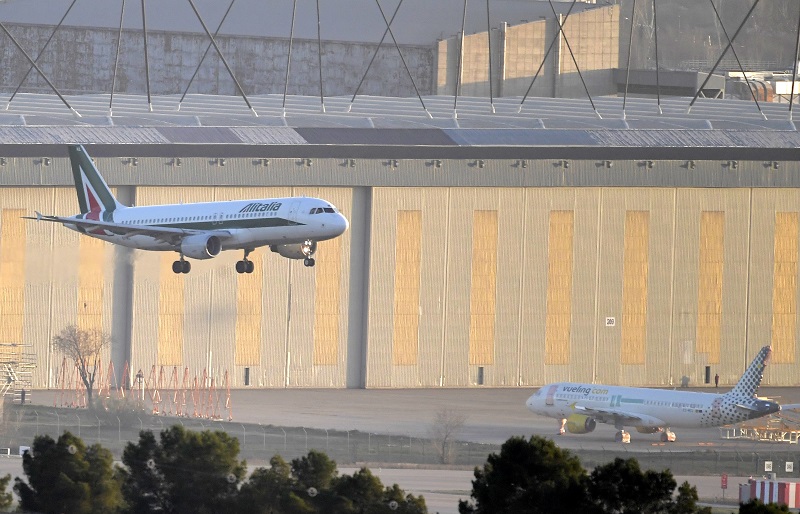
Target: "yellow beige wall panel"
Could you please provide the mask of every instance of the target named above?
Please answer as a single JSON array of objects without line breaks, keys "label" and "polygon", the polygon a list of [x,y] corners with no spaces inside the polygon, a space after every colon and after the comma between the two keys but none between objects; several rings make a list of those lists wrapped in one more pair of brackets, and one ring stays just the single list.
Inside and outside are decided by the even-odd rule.
[{"label": "yellow beige wall panel", "polygon": [[235,342],[235,362],[237,366],[255,367],[261,364],[262,320],[263,262],[254,262],[253,272],[248,274],[237,274],[237,308]]},{"label": "yellow beige wall panel", "polygon": [[[511,257],[509,253],[500,254],[495,250],[497,263],[494,272],[503,267],[515,266],[518,271],[516,281],[509,285],[508,275],[497,275],[494,314],[496,327],[488,329],[486,323],[476,335],[486,342],[494,337],[493,358],[492,364],[470,364],[470,332],[471,324],[473,261],[473,234],[488,230],[475,226],[475,211],[495,211],[499,221],[509,219],[509,212],[513,212],[512,218],[520,216],[524,207],[521,194],[509,196],[503,188],[450,188],[448,203],[448,238],[439,238],[447,243],[447,261],[445,273],[446,291],[443,372],[443,386],[466,386],[476,384],[482,366],[485,386],[518,383],[519,325],[512,331],[497,332],[497,319],[519,318],[518,298],[520,294],[519,279],[520,246],[517,239],[509,239],[509,244],[513,244],[517,254]],[[483,312],[491,311],[491,300],[485,291],[476,297],[475,307]],[[491,272],[492,264],[483,259],[475,263],[477,271],[486,274]],[[497,249],[501,239],[507,232],[501,234],[498,221]],[[480,215],[476,218],[489,227],[493,225]],[[511,258],[510,264],[505,260]]]},{"label": "yellow beige wall panel", "polygon": [[79,239],[78,284],[77,313],[77,327],[83,330],[103,330],[104,292],[105,281],[104,272],[107,268],[105,260],[106,251],[110,243],[92,237],[84,236]]},{"label": "yellow beige wall panel", "polygon": [[752,358],[752,352],[747,352],[742,342],[746,340],[748,309],[748,250],[750,246],[750,189],[684,189],[677,189],[675,225],[676,243],[675,247],[674,280],[672,381],[676,386],[686,380],[690,384],[702,384],[706,366],[710,366],[712,376],[719,371],[721,384],[732,384],[739,378],[745,362]]},{"label": "yellow beige wall panel", "polygon": [[184,328],[184,321],[185,307],[184,300],[185,276],[181,274],[175,274],[172,270],[172,264],[175,259],[172,253],[161,253],[161,259],[160,286],[159,290],[157,356],[157,365],[175,366],[183,364]]},{"label": "yellow beige wall panel", "polygon": [[341,237],[327,242],[323,251],[316,254],[315,280],[314,355],[314,366],[331,366],[339,363],[340,336],[339,327],[341,313],[346,310],[340,302],[341,278],[342,274],[341,253]]},{"label": "yellow beige wall panel", "polygon": [[[32,371],[33,387],[55,387],[58,379],[63,355],[54,353],[50,345],[53,336],[69,324],[76,324],[79,311],[78,269],[80,264],[79,244],[83,236],[55,224],[19,219],[19,215],[32,215],[34,210],[62,215],[72,215],[78,210],[73,188],[0,188],[0,219],[0,225],[0,240],[6,234],[14,233],[14,238],[6,237],[5,244],[13,243],[11,247],[0,248],[0,289],[7,291],[25,291],[19,302],[15,302],[14,311],[7,311],[0,305],[0,312],[7,312],[5,318],[19,317],[17,325],[6,318],[3,323],[4,339],[12,336],[27,346],[35,356],[36,366]],[[94,270],[99,274],[98,283],[103,283],[104,296],[112,290],[111,285],[103,276],[108,264],[100,260],[106,266]],[[101,307],[106,319],[110,319],[111,305]],[[108,363],[106,353],[103,357],[105,367]]]},{"label": "yellow beige wall panel", "polygon": [[20,217],[29,213],[21,209],[1,208],[0,213],[0,354],[10,357],[18,354],[19,344],[24,343],[24,308],[26,248],[26,221]]},{"label": "yellow beige wall panel", "polygon": [[[349,230],[338,239],[319,242],[315,258],[318,264],[313,268],[306,268],[300,259],[291,264],[291,319],[288,344],[290,359],[288,384],[301,387],[346,387],[349,302],[350,234]],[[352,199],[352,190],[348,188],[322,188],[296,187],[291,190],[292,196],[308,196],[321,198],[329,201],[338,208],[346,218],[351,219]],[[320,333],[315,335],[318,326]]]},{"label": "yellow beige wall panel", "polygon": [[722,292],[724,268],[724,225],[725,219],[724,212],[716,211],[702,211],[700,222],[698,304],[697,352],[708,354],[708,362],[712,364],[718,364],[720,356],[722,317]]},{"label": "yellow beige wall panel", "polygon": [[569,365],[572,307],[572,293],[574,249],[574,210],[555,210],[550,212],[548,236],[548,275],[545,340],[545,365]]},{"label": "yellow beige wall panel", "polygon": [[[217,259],[206,261],[191,260],[192,270],[190,274],[174,274],[171,268],[172,262],[178,258],[178,252],[151,252],[136,250],[134,254],[134,286],[131,360],[130,365],[132,373],[141,368],[146,375],[155,366],[188,368],[191,377],[202,376],[203,369],[212,367],[214,355],[209,355],[210,340],[215,336],[215,326],[210,309],[210,289],[213,283],[212,269],[220,264]],[[136,190],[136,204],[140,206],[163,204],[175,204],[216,200],[214,188],[183,188],[141,187]],[[227,304],[234,304],[236,296],[226,298]],[[233,337],[226,342],[233,348]]]},{"label": "yellow beige wall panel", "polygon": [[[521,277],[523,291],[519,308],[520,341],[518,359],[520,385],[534,385],[566,380],[591,381],[593,376],[595,325],[595,290],[597,286],[597,260],[600,190],[592,188],[529,188],[524,190],[523,227],[509,238],[500,238],[504,241],[515,241],[519,234],[524,234],[523,242],[509,247],[519,252],[519,244],[523,245],[524,266]],[[559,298],[563,302],[570,301],[572,315],[568,322],[565,317],[558,326],[552,323],[551,328],[570,332],[569,350],[570,363],[546,365],[546,337],[548,289],[550,284],[549,251],[551,211],[574,211],[573,228],[573,256],[572,293],[570,298]],[[562,277],[558,287],[563,288],[566,280]]]},{"label": "yellow beige wall panel", "polygon": [[795,212],[777,212],[775,218],[772,325],[772,363],[791,363],[795,362],[796,345],[798,246],[799,213]]},{"label": "yellow beige wall panel", "polygon": [[526,190],[521,188],[499,188],[497,192],[497,207],[498,227],[497,232],[496,297],[494,338],[494,364],[485,371],[485,385],[500,386],[516,386],[520,384],[520,353],[522,345],[530,344],[529,335],[523,331],[523,314],[522,305],[529,301],[530,284],[526,277],[531,264],[529,259],[530,245],[525,239],[526,211]]},{"label": "yellow beige wall panel", "polygon": [[498,245],[498,213],[494,210],[478,210],[473,213],[472,267],[471,272],[470,307],[469,365],[494,365],[494,355],[496,308],[497,259]]},{"label": "yellow beige wall panel", "polygon": [[[443,353],[447,328],[444,324],[446,307],[449,297],[445,275],[448,259],[448,207],[450,192],[447,188],[377,188],[373,189],[371,229],[368,329],[366,355],[366,387],[437,387],[448,381],[443,373]],[[421,249],[417,361],[417,365],[395,365],[392,344],[394,333],[395,270],[397,269],[398,211],[421,211]],[[459,266],[464,266],[463,257],[468,245],[459,251]],[[467,363],[465,350],[463,364]]]},{"label": "yellow beige wall panel", "polygon": [[393,319],[394,328],[392,341],[393,365],[409,366],[418,364],[419,327],[422,232],[422,210],[399,210],[396,217],[397,235],[395,246],[394,312]]},{"label": "yellow beige wall panel", "polygon": [[[604,188],[601,193],[601,240],[599,245],[597,311],[595,322],[596,346],[596,382],[629,385],[669,385],[670,335],[672,304],[672,263],[675,195],[672,189],[650,188]],[[623,344],[623,334],[629,324],[638,327],[639,333],[634,333],[626,350]],[[606,324],[606,318],[614,318],[613,327]]]},{"label": "yellow beige wall panel", "polygon": [[[250,385],[254,387],[283,387],[287,385],[286,377],[288,358],[287,336],[288,330],[289,261],[265,248],[259,248],[247,257],[254,262],[255,270],[253,274],[235,274],[234,263],[242,258],[243,252],[235,251],[225,252],[214,260],[223,259],[218,263],[218,274],[232,273],[238,287],[246,286],[254,296],[247,310],[237,308],[233,327],[247,326],[255,332],[256,323],[260,325],[260,332],[256,341],[247,346],[247,352],[257,352],[254,345],[258,345],[257,355],[259,360],[254,364],[246,364],[234,356],[234,365],[229,370],[232,386],[244,386],[244,368],[249,368]],[[292,188],[236,187],[219,187],[213,191],[215,201],[286,197],[293,196]],[[254,313],[260,309],[255,305],[257,293],[261,301],[260,320],[256,321]],[[229,281],[227,274],[222,282],[217,281],[218,286],[225,286]],[[253,276],[260,270],[261,276],[254,280]]]},{"label": "yellow beige wall panel", "polygon": [[645,364],[647,335],[647,295],[649,252],[649,211],[626,211],[625,223],[623,269],[622,316],[622,335],[621,348],[622,364]]},{"label": "yellow beige wall panel", "polygon": [[[753,208],[751,226],[749,310],[749,318],[747,340],[747,355],[742,361],[749,359],[760,347],[773,343],[773,358],[765,371],[763,384],[768,385],[800,385],[796,362],[800,362],[800,350],[796,342],[800,336],[800,329],[794,316],[787,315],[793,301],[795,308],[800,301],[797,281],[795,277],[794,300],[790,299],[791,256],[792,218],[796,219],[800,210],[800,192],[796,189],[764,189],[752,190]],[[775,344],[773,328],[776,316],[786,325],[794,323],[793,333],[788,335],[786,326],[779,329],[786,341],[782,350]],[[776,289],[782,291],[776,307]],[[739,370],[744,365],[739,362]]]}]

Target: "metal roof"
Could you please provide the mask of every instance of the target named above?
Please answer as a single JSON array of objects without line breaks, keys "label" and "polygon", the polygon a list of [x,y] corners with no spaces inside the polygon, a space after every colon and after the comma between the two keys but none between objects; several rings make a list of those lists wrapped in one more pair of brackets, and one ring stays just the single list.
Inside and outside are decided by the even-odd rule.
[{"label": "metal roof", "polygon": [[[279,94],[250,97],[255,116],[240,97],[189,95],[179,107],[177,95],[152,97],[152,112],[143,95],[115,95],[112,116],[108,109],[109,95],[99,94],[66,96],[68,102],[81,116],[74,115],[54,95],[20,94],[0,116],[0,144],[62,144],[75,142],[101,144],[169,144],[433,146],[559,146],[800,148],[800,135],[789,118],[788,104],[762,103],[763,117],[752,101],[699,99],[689,112],[689,98],[663,98],[659,105],[655,99],[627,98],[624,117],[621,97],[593,98],[595,111],[588,99],[529,98],[520,106],[521,98],[500,98],[491,103],[488,98],[434,96],[419,98],[357,97],[351,105],[349,97],[325,97],[324,112],[319,97],[288,97],[285,103]],[[0,105],[7,103],[8,96],[0,96]]]}]

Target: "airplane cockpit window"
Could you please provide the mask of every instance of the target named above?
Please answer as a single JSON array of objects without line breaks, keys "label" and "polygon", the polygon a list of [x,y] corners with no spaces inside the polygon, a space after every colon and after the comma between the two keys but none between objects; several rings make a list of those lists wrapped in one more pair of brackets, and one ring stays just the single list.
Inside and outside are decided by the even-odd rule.
[{"label": "airplane cockpit window", "polygon": [[333,208],[329,207],[325,207],[327,208],[324,208],[324,212],[329,213],[333,213],[335,212]]}]

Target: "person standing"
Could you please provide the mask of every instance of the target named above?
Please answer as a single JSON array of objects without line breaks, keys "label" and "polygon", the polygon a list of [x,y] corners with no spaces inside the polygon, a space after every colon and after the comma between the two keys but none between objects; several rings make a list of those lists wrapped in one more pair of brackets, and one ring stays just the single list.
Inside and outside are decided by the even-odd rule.
[{"label": "person standing", "polygon": [[718,388],[719,382],[719,373],[715,374],[714,380],[715,384],[715,388]]}]

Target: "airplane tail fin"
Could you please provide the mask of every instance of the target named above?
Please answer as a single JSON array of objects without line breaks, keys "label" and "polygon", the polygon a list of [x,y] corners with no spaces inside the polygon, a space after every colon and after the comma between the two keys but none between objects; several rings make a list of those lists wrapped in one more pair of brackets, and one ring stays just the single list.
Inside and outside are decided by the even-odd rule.
[{"label": "airplane tail fin", "polygon": [[111,211],[124,206],[118,202],[82,145],[70,145],[68,148],[79,206],[82,214],[98,211]]},{"label": "airplane tail fin", "polygon": [[755,395],[758,388],[762,380],[764,370],[768,362],[771,355],[771,346],[765,346],[759,352],[730,393],[734,395],[751,397]]}]

